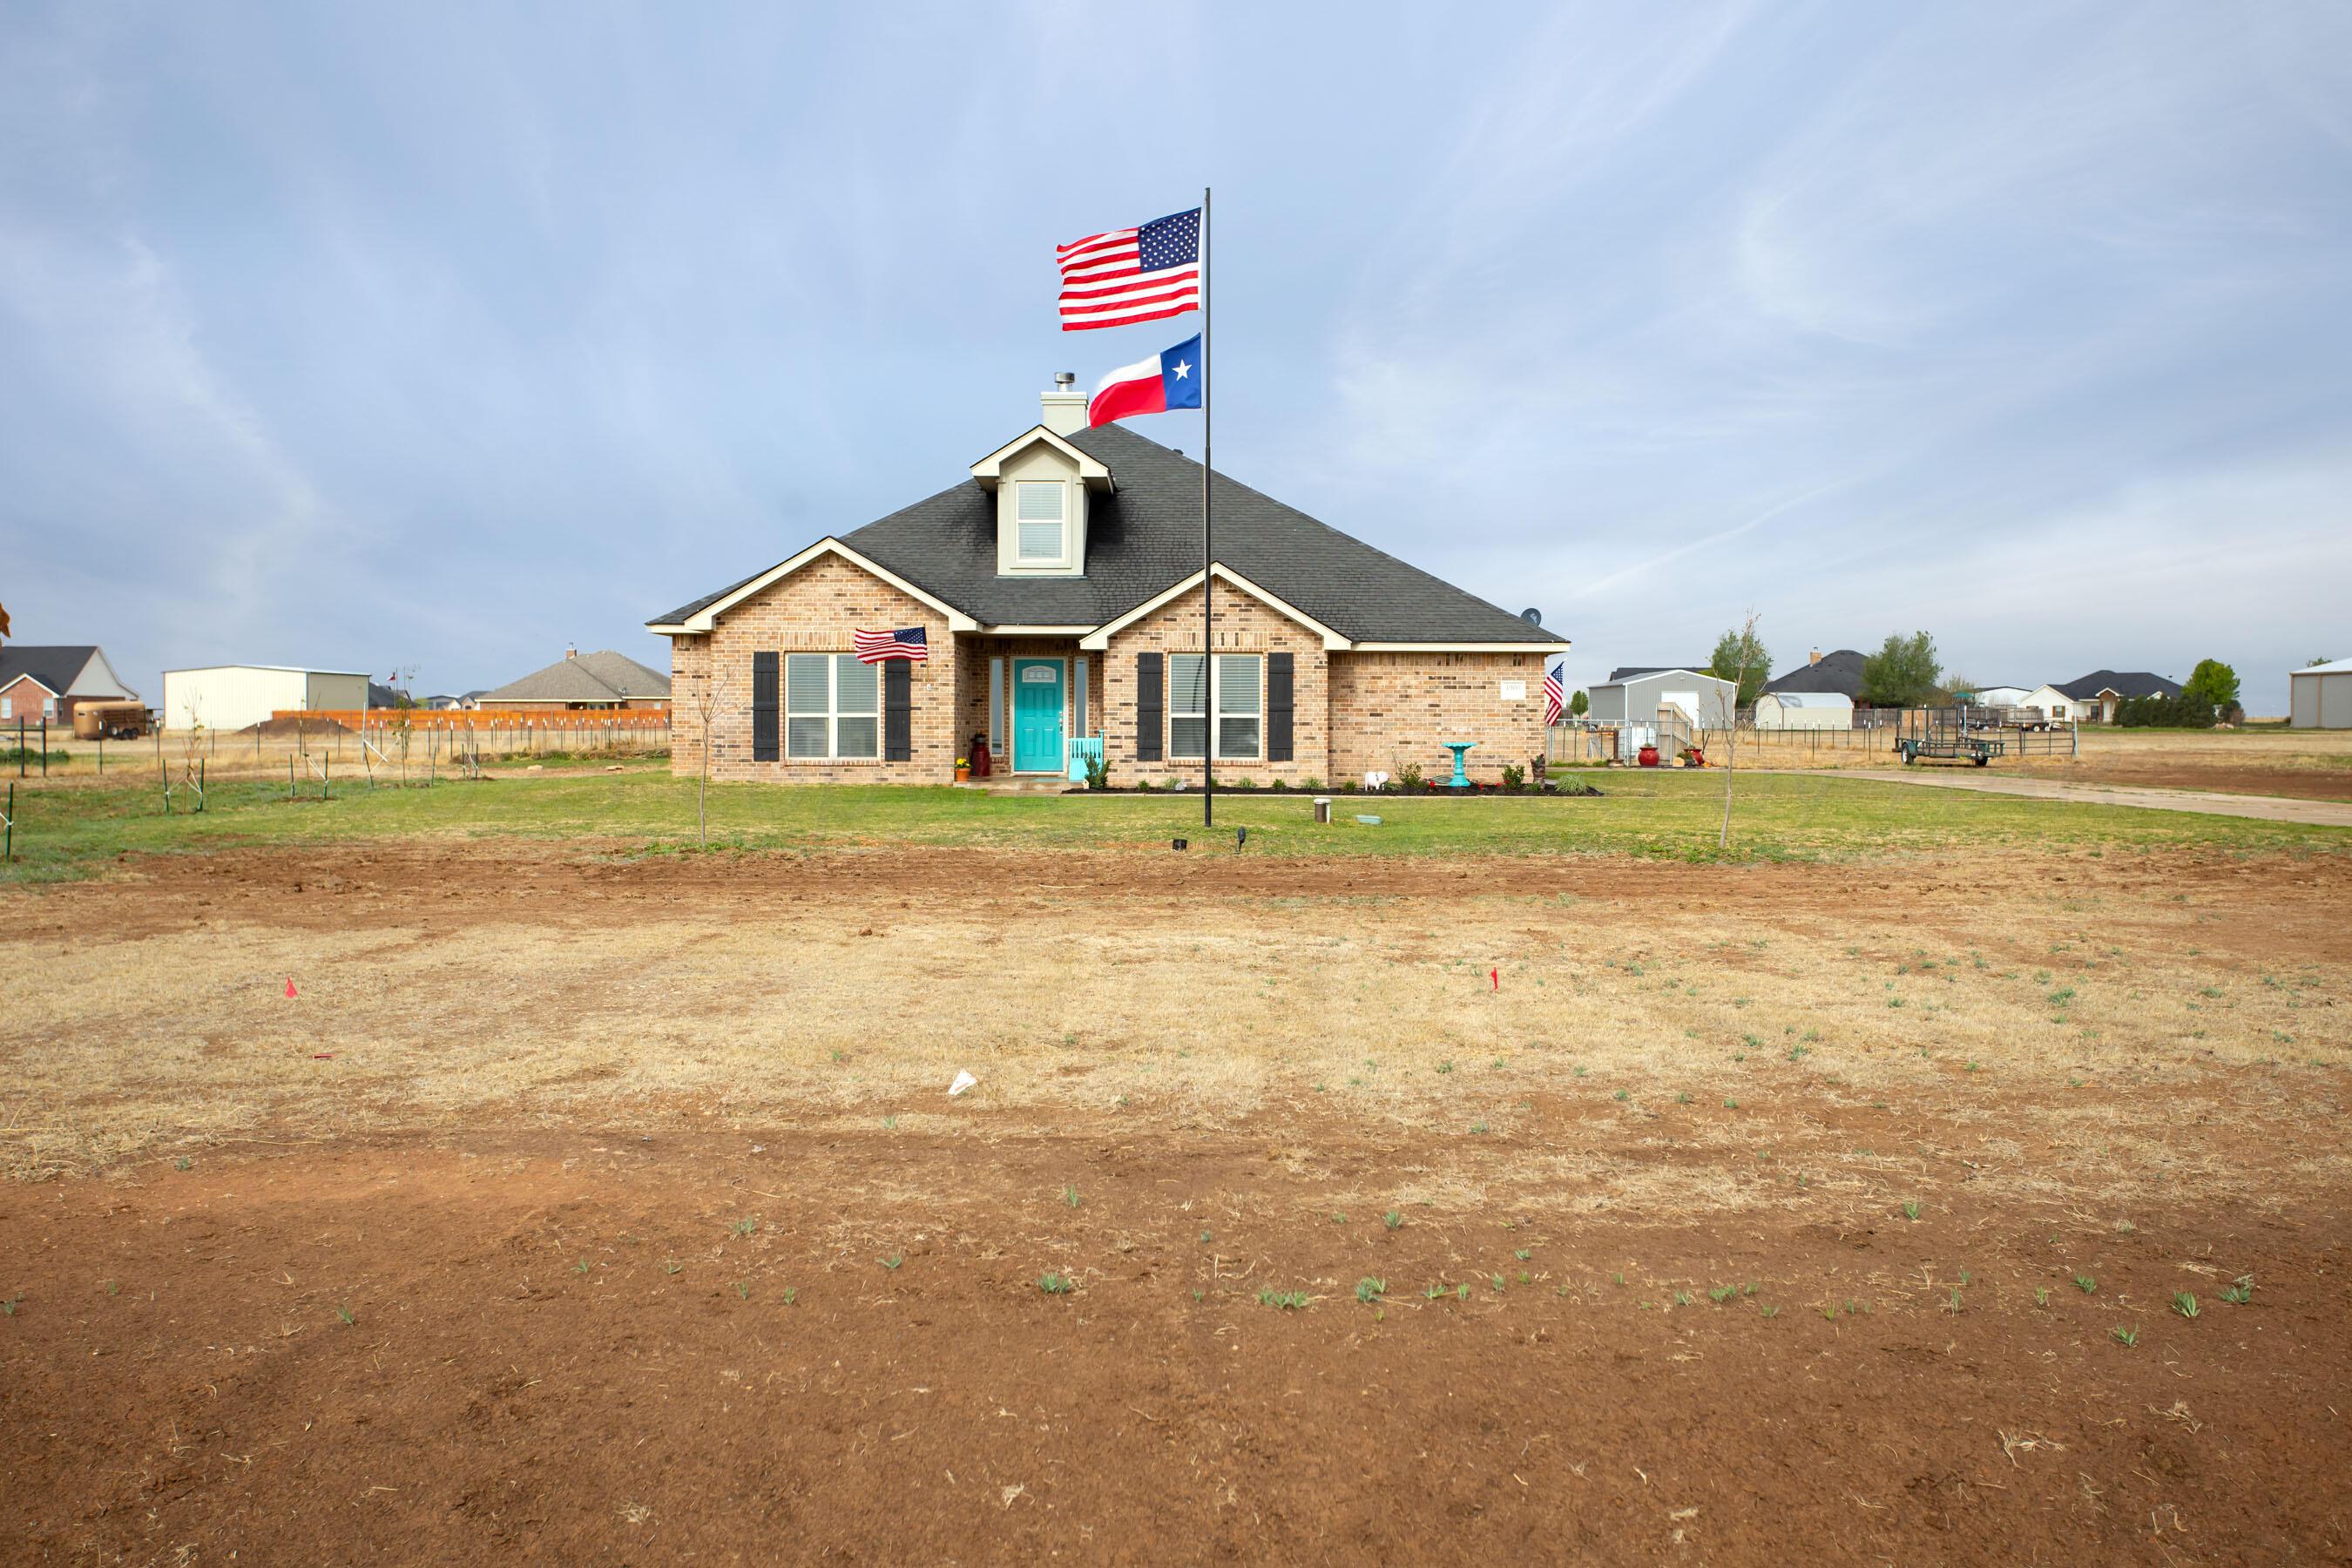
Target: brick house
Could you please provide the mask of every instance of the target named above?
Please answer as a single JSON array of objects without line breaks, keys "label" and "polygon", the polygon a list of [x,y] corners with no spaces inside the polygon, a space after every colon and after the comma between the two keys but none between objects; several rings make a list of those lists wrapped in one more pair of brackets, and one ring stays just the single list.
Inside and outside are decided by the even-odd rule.
[{"label": "brick house", "polygon": [[[609,649],[583,654],[568,647],[563,658],[506,685],[478,694],[478,707],[545,711],[667,710],[670,703],[671,679],[618,652]],[[460,699],[447,699],[450,707],[459,706]]]},{"label": "brick house", "polygon": [[75,708],[87,703],[121,703],[135,701],[139,696],[118,679],[101,648],[94,645],[12,645],[0,647],[0,724],[13,731],[19,723],[34,728],[46,721],[54,728],[71,729]]},{"label": "brick house", "polygon": [[[1471,773],[1486,781],[1542,753],[1542,668],[1568,641],[1218,473],[1215,477],[1212,646],[1203,650],[1199,463],[1120,426],[1085,427],[1085,395],[1065,387],[1044,395],[1045,422],[978,460],[953,487],[653,619],[647,628],[672,638],[673,770],[699,772],[707,702],[711,777],[779,782],[946,783],[957,759],[984,748],[995,774],[1066,775],[1075,737],[1101,737],[1112,783],[1198,781],[1213,746],[1218,781],[1327,783],[1415,763],[1427,773],[1450,764],[1443,742],[1472,741]],[[854,629],[923,628],[929,659],[861,665],[850,652]]]}]

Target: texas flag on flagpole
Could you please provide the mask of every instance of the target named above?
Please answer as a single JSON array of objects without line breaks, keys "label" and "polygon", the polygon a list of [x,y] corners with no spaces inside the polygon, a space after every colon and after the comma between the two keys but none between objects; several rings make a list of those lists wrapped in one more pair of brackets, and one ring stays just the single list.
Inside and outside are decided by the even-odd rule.
[{"label": "texas flag on flagpole", "polygon": [[1102,379],[1088,404],[1088,426],[1099,426],[1133,416],[1202,407],[1203,377],[1202,338],[1198,334],[1143,361],[1114,370]]}]

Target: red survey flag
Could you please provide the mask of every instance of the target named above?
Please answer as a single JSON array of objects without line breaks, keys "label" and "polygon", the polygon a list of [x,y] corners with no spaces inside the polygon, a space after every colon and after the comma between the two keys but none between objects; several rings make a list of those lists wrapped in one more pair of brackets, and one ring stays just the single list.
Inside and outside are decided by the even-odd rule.
[{"label": "red survey flag", "polygon": [[284,994],[287,998],[293,999],[298,995],[295,984],[289,975],[286,981]]}]

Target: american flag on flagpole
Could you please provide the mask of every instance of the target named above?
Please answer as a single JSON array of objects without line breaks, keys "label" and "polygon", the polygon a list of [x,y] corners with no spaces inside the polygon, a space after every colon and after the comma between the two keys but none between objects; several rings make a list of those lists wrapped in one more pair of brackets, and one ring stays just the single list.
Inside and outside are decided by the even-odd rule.
[{"label": "american flag on flagpole", "polygon": [[1553,665],[1547,668],[1543,681],[1544,700],[1544,723],[1548,726],[1561,723],[1565,709],[1565,692],[1560,665]]},{"label": "american flag on flagpole", "polygon": [[1202,209],[1196,207],[1139,226],[1095,235],[1055,247],[1062,281],[1059,308],[1063,331],[1087,330],[1147,321],[1200,308]]},{"label": "american flag on flagpole", "polygon": [[887,630],[854,629],[853,634],[853,649],[859,661],[872,664],[894,658],[922,662],[928,659],[926,631],[921,627]]}]

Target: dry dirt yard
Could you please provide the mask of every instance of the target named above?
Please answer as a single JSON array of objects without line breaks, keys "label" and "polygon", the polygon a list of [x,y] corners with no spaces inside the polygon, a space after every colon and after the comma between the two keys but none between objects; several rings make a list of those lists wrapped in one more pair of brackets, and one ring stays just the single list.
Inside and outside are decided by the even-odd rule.
[{"label": "dry dirt yard", "polygon": [[2352,867],[2344,856],[2074,849],[1843,865],[1692,866],[1607,857],[1366,862],[941,849],[607,860],[551,845],[394,842],[129,860],[105,880],[0,891],[13,999],[0,1014],[0,1560],[28,1563],[1024,1561],[2340,1562],[2352,1555],[2352,1177],[2343,1111],[2352,1058]]}]

